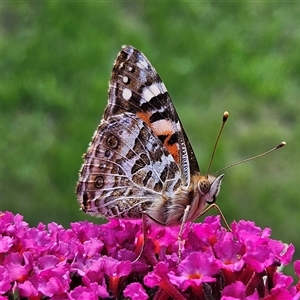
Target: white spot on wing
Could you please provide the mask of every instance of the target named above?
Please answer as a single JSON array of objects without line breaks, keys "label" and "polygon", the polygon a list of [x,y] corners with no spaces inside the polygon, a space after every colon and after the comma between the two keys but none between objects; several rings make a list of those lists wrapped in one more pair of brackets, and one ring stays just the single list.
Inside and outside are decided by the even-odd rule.
[{"label": "white spot on wing", "polygon": [[154,95],[152,93],[148,88],[144,88],[143,91],[142,98],[146,100],[146,101],[150,101]]},{"label": "white spot on wing", "polygon": [[142,97],[147,101],[150,101],[152,98],[157,96],[162,93],[160,89],[159,90],[160,85],[157,83],[153,83],[153,84],[149,86],[144,88],[143,91]]},{"label": "white spot on wing", "polygon": [[162,90],[164,93],[168,91],[167,90],[165,85],[162,81],[161,84]]},{"label": "white spot on wing", "polygon": [[131,98],[132,94],[131,90],[127,88],[124,88],[123,93],[122,91],[122,96],[126,101],[127,99],[127,101]]},{"label": "white spot on wing", "polygon": [[152,130],[157,134],[162,134],[162,132],[173,132],[174,130],[173,123],[169,121],[165,120],[159,120],[153,123],[152,124]]},{"label": "white spot on wing", "polygon": [[123,76],[122,80],[123,80],[124,83],[128,83],[129,80],[127,76]]},{"label": "white spot on wing", "polygon": [[156,96],[160,94],[161,92],[159,89],[159,87],[157,83],[153,83],[152,85],[147,88]]}]

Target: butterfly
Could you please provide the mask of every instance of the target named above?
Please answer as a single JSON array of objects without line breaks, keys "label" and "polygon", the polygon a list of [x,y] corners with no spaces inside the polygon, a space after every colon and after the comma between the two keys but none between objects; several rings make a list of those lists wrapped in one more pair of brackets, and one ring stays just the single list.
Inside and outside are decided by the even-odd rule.
[{"label": "butterfly", "polygon": [[177,225],[197,219],[203,212],[206,205],[214,203],[219,192],[222,180],[224,175],[215,176],[201,174],[194,152],[166,88],[155,69],[144,55],[138,50],[130,46],[123,46],[115,61],[109,85],[109,92],[108,103],[101,121],[84,156],[84,162],[80,171],[76,191],[79,203],[84,212],[97,217],[131,219],[140,219],[144,214],[157,223],[167,226]]}]

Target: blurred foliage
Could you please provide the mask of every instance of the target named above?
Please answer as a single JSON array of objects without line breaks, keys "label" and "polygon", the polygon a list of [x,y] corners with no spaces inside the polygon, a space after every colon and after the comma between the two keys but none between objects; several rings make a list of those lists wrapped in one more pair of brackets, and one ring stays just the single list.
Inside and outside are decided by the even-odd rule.
[{"label": "blurred foliage", "polygon": [[300,26],[299,22],[300,6],[298,2],[180,2],[114,1],[104,2],[25,1],[2,3],[2,121],[1,210],[7,210],[24,215],[27,222],[34,226],[41,222],[46,223],[54,221],[68,227],[69,222],[87,219],[100,222],[80,212],[74,192],[79,169],[82,163],[82,157],[100,120],[107,101],[108,82],[113,63],[122,44],[130,44],[138,48],[148,57],[163,79],[170,93],[196,153],[202,172],[206,171],[223,112],[228,109],[230,117],[218,147],[213,166],[213,172],[229,164],[267,150],[283,140],[287,140],[287,146],[277,152],[226,171],[218,203],[229,221],[243,219],[254,220],[259,227],[272,227],[273,237],[295,245],[298,250],[294,258],[299,258],[300,201],[299,197],[300,115]]}]

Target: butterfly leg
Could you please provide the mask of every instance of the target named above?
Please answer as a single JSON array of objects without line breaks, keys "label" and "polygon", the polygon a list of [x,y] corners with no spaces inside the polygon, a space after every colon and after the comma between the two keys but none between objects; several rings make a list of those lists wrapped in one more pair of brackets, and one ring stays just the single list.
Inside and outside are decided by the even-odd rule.
[{"label": "butterfly leg", "polygon": [[229,232],[233,232],[232,231],[225,217],[220,208],[217,204],[213,203],[214,204],[211,204],[206,208],[202,211],[199,217],[205,214],[210,210],[213,208],[215,208],[218,212],[218,213],[220,216],[225,225],[225,226]]},{"label": "butterfly leg", "polygon": [[146,239],[147,225],[147,220],[146,222],[147,214],[144,212],[142,212],[142,244],[140,248],[140,251],[138,257],[132,262],[134,262],[138,261],[141,257],[144,251]]},{"label": "butterfly leg", "polygon": [[191,207],[190,205],[187,205],[184,211],[180,228],[177,239],[178,241],[179,248],[178,249],[178,264],[181,260],[183,248],[185,242],[186,241],[182,239],[183,230],[186,223],[187,218]]}]

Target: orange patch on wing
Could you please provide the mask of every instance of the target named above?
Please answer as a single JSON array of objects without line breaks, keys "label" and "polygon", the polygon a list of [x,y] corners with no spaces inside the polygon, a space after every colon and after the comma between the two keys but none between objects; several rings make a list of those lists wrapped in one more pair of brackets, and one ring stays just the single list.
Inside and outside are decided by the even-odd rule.
[{"label": "orange patch on wing", "polygon": [[172,124],[170,121],[166,120],[160,120],[151,124],[150,119],[152,113],[148,112],[149,113],[141,112],[143,113],[139,112],[138,111],[137,116],[145,122],[153,131],[157,136],[162,135],[167,136],[167,137],[164,142],[164,145],[168,151],[173,157],[176,163],[179,163],[179,145],[177,144],[171,144],[173,145],[168,144],[168,142],[171,136],[174,132],[174,131],[170,129],[172,128]]},{"label": "orange patch on wing", "polygon": [[168,151],[173,157],[176,163],[178,164],[179,162],[179,149],[178,145],[175,144],[171,145],[167,144],[166,140],[164,144]]},{"label": "orange patch on wing", "polygon": [[160,131],[158,132],[154,132],[158,135],[162,135],[167,136],[167,137],[164,142],[164,146],[166,147],[168,151],[173,157],[176,163],[179,163],[179,145],[177,144],[169,144],[170,137],[171,137],[174,132],[170,130],[158,130],[163,128],[157,128],[157,131]]},{"label": "orange patch on wing", "polygon": [[143,113],[139,112],[138,111],[137,116],[141,119],[151,128],[150,118],[152,114],[148,112],[149,113]]}]

